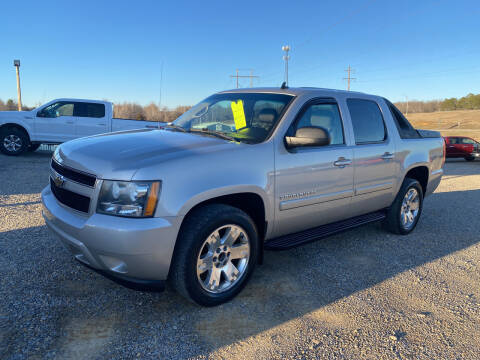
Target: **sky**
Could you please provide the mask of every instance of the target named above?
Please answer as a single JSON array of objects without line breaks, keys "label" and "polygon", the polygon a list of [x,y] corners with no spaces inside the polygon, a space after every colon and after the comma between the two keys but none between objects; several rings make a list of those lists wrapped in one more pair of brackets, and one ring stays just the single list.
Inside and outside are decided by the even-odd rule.
[{"label": "sky", "polygon": [[[383,95],[393,101],[441,99],[480,92],[480,2],[476,0],[446,0],[266,1],[117,1],[2,1],[0,16],[0,100],[16,99],[16,81],[13,59],[21,59],[21,80],[23,105],[33,106],[61,97],[104,99],[118,103],[126,101],[146,104],[154,102],[163,106],[193,105],[215,92],[236,87],[235,80],[230,77],[238,68],[241,75],[257,74],[253,86],[280,86],[285,77],[282,45],[290,45],[289,86],[311,86],[327,88],[346,89],[345,69],[350,65],[354,70],[351,90]],[[242,79],[239,87],[248,87],[250,80]]]}]

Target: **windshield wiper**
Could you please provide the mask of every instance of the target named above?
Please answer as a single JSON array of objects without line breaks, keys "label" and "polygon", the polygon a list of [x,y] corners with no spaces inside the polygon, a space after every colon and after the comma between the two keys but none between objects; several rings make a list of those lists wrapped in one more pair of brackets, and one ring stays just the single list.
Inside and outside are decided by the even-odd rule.
[{"label": "windshield wiper", "polygon": [[222,133],[220,133],[206,129],[200,129],[192,128],[188,131],[190,132],[194,132],[201,133],[214,136],[225,140],[233,141],[237,141],[234,137],[226,135]]},{"label": "windshield wiper", "polygon": [[180,126],[173,124],[168,124],[163,127],[167,128],[183,132],[187,132],[188,131],[184,128]]}]

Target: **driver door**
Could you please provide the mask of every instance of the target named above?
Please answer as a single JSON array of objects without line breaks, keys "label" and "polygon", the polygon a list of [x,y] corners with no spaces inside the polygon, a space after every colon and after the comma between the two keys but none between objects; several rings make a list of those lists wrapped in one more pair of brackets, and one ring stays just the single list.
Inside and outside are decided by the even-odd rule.
[{"label": "driver door", "polygon": [[353,194],[353,150],[349,143],[344,130],[343,121],[337,103],[334,99],[316,99],[307,103],[300,112],[286,135],[291,136],[301,127],[321,127],[328,131],[331,139],[330,145],[315,147],[300,147],[292,149],[282,149],[275,157],[276,174],[275,185],[275,202],[277,210],[274,229],[274,236],[279,236],[304,230],[348,218],[351,211],[350,206]]},{"label": "driver door", "polygon": [[60,143],[76,138],[75,134],[76,118],[73,116],[75,103],[66,101],[59,101],[48,105],[36,112],[34,125],[38,140],[44,142]]}]

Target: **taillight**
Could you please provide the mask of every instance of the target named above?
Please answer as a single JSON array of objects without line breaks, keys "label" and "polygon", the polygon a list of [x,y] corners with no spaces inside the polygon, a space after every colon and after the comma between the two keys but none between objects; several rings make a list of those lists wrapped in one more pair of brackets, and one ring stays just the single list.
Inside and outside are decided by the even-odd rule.
[{"label": "taillight", "polygon": [[446,142],[444,138],[443,141],[443,156],[442,163],[441,167],[443,168],[444,165],[446,160]]}]

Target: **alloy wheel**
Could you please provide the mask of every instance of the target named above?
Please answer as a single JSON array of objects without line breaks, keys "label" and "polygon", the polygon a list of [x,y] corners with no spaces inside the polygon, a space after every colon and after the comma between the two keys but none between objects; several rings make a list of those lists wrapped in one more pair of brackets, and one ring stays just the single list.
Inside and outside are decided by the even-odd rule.
[{"label": "alloy wheel", "polygon": [[12,134],[11,134],[4,137],[3,146],[10,152],[17,152],[22,146],[22,142],[21,138],[16,135]]},{"label": "alloy wheel", "polygon": [[237,225],[230,224],[218,228],[209,235],[202,245],[198,256],[196,268],[197,278],[203,289],[211,293],[223,293],[237,284],[246,272],[250,256],[250,244],[248,236],[245,230]]},{"label": "alloy wheel", "polygon": [[415,223],[416,218],[418,217],[420,204],[420,199],[418,191],[414,188],[410,188],[405,195],[402,203],[401,210],[401,214],[400,214],[402,226],[408,231]]}]

